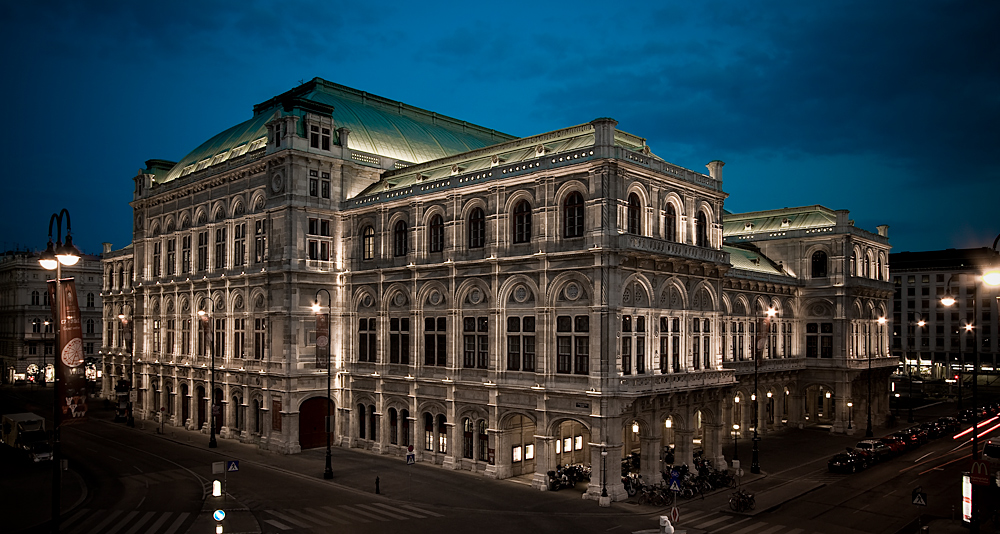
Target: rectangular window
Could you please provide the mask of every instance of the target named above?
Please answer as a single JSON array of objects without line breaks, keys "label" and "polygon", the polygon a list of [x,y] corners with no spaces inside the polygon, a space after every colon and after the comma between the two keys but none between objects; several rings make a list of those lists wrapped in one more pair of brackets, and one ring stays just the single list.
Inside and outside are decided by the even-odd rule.
[{"label": "rectangular window", "polygon": [[359,321],[359,362],[375,362],[377,353],[376,340],[376,328],[377,320],[374,318],[361,318]]},{"label": "rectangular window", "polygon": [[465,368],[477,368],[484,369],[488,368],[489,357],[488,346],[488,317],[464,317],[463,322],[464,341],[463,362]]},{"label": "rectangular window", "polygon": [[191,247],[192,243],[190,234],[182,237],[181,267],[181,273],[190,273],[192,264],[191,259],[192,250]]},{"label": "rectangular window", "polygon": [[176,266],[176,239],[171,239],[167,241],[166,268],[166,273],[169,277],[175,274]]},{"label": "rectangular window", "polygon": [[266,326],[266,319],[262,318],[254,318],[254,358],[261,361],[264,357],[264,353],[266,344],[265,334]]},{"label": "rectangular window", "polygon": [[233,262],[235,267],[244,265],[246,254],[246,223],[239,223],[234,225]]},{"label": "rectangular window", "polygon": [[321,197],[326,199],[330,199],[331,183],[329,180],[321,180]]},{"label": "rectangular window", "polygon": [[315,178],[309,178],[309,196],[318,197],[319,184],[319,180]]},{"label": "rectangular window", "polygon": [[530,372],[535,371],[535,318],[531,316],[520,317],[515,316],[507,318],[507,370],[522,370]]},{"label": "rectangular window", "polygon": [[255,223],[255,235],[254,254],[256,263],[261,263],[265,261],[267,257],[266,250],[266,220],[257,220]]},{"label": "rectangular window", "polygon": [[179,352],[183,355],[187,355],[190,353],[191,319],[181,319],[181,346]]},{"label": "rectangular window", "polygon": [[320,127],[317,125],[310,125],[310,148],[320,148]]},{"label": "rectangular window", "polygon": [[161,257],[161,242],[154,242],[152,248],[152,276],[156,277],[160,276],[161,272],[161,265],[160,261]]},{"label": "rectangular window", "polygon": [[233,321],[234,326],[233,335],[233,358],[245,358],[245,336],[246,318],[234,318]]},{"label": "rectangular window", "polygon": [[692,362],[694,370],[698,370],[701,368],[700,359],[700,336],[692,336],[692,356],[693,354]]},{"label": "rectangular window", "polygon": [[404,317],[402,318],[390,318],[390,363],[396,363],[405,365],[409,365],[409,318]]},{"label": "rectangular window", "polygon": [[214,264],[216,269],[223,269],[226,265],[226,230],[224,227],[215,229],[215,257]]},{"label": "rectangular window", "polygon": [[164,348],[164,352],[171,354],[175,351],[174,343],[175,339],[175,319],[166,319],[166,343]]},{"label": "rectangular window", "polygon": [[215,337],[213,350],[216,357],[225,358],[225,337],[226,329],[225,318],[216,318],[215,320],[214,335]]},{"label": "rectangular window", "polygon": [[430,366],[441,366],[443,367],[447,365],[447,317],[426,317],[424,321],[425,340],[425,357],[424,364]]}]

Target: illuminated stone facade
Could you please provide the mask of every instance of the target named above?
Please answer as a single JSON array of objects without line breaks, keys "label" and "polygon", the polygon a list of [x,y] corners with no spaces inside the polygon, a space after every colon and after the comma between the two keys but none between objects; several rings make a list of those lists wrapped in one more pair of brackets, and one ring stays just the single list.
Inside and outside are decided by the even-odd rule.
[{"label": "illuminated stone facade", "polygon": [[[108,254],[105,318],[113,323],[119,314],[134,317],[140,418],[163,412],[168,423],[207,430],[211,355],[214,351],[219,435],[288,453],[325,445],[324,416],[332,411],[334,443],[402,457],[412,444],[417,460],[502,478],[529,473],[539,489],[556,464],[583,463],[594,466],[591,498],[601,493],[601,450],[609,451],[607,489],[616,500],[625,494],[617,475],[621,457],[639,451],[646,480],[657,479],[663,447],[674,445],[678,461],[689,463],[696,447],[721,465],[733,418],[749,421],[733,400],[753,388],[753,330],[769,308],[776,309],[774,351],[759,365],[759,391],[787,398],[761,413],[760,432],[787,424],[830,423],[835,431],[845,430],[848,397],[856,404],[864,355],[888,353],[882,318],[891,289],[881,272],[850,270],[850,250],[885,258],[888,238],[852,227],[844,213],[817,207],[734,216],[723,213],[722,162],[710,162],[708,175],[671,165],[653,154],[643,139],[619,130],[610,118],[520,139],[317,80],[255,107],[255,118],[208,142],[177,164],[152,159],[136,178],[133,248]],[[316,299],[331,321],[331,366],[316,360]],[[775,218],[799,221],[781,237],[741,231]],[[826,252],[826,276],[805,276],[813,251]],[[112,375],[121,343],[114,327],[106,330]],[[208,312],[215,338],[203,343],[199,309]],[[822,386],[833,393],[827,403],[808,398]],[[367,118],[366,125],[350,124],[345,109]],[[115,273],[124,269],[129,288],[115,287]],[[729,220],[750,221],[730,236]],[[377,124],[406,120],[391,131]],[[326,402],[329,371],[332,405]]]}]

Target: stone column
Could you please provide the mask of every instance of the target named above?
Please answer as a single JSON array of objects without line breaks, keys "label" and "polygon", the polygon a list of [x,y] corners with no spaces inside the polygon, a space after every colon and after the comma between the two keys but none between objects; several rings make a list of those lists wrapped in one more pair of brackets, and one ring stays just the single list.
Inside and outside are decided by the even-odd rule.
[{"label": "stone column", "polygon": [[713,469],[724,469],[728,467],[726,460],[722,453],[722,445],[723,437],[729,434],[723,431],[726,425],[722,424],[705,425],[705,436],[703,444],[704,452],[703,457],[711,462]]},{"label": "stone column", "polygon": [[555,469],[554,446],[555,437],[551,436],[534,435],[534,457],[535,469],[532,478],[531,484],[533,488],[543,491],[548,490],[548,478],[547,471]]},{"label": "stone column", "polygon": [[685,464],[693,468],[693,447],[692,442],[694,431],[686,428],[675,428],[676,441],[675,446],[675,465]]}]

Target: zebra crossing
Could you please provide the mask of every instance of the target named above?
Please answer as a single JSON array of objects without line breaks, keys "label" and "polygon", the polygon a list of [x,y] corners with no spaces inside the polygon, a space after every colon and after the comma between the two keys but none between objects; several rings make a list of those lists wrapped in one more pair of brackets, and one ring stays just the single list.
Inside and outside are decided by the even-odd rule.
[{"label": "zebra crossing", "polygon": [[300,509],[265,510],[262,521],[282,531],[308,529],[323,529],[357,523],[374,523],[427,518],[445,516],[410,504],[373,502],[371,503],[359,503],[346,505],[324,506]]},{"label": "zebra crossing", "polygon": [[130,481],[135,482],[140,484],[151,485],[180,481],[192,481],[192,474],[188,471],[184,469],[169,470],[154,472],[148,472],[120,477],[123,482]]},{"label": "zebra crossing", "polygon": [[801,528],[789,526],[767,521],[756,520],[752,517],[739,517],[715,511],[705,511],[696,510],[683,512],[675,527],[683,529],[695,529],[716,534],[821,534]]},{"label": "zebra crossing", "polygon": [[134,511],[83,508],[64,518],[60,525],[60,532],[68,534],[177,534],[192,514],[188,512]]}]

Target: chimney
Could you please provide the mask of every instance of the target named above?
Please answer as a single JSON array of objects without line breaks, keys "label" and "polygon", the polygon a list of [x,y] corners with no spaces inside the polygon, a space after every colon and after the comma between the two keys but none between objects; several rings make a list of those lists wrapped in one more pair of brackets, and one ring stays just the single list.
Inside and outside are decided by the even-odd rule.
[{"label": "chimney", "polygon": [[889,225],[878,225],[877,228],[878,235],[888,238],[888,231]]},{"label": "chimney", "polygon": [[722,167],[726,164],[722,161],[718,160],[714,160],[705,166],[709,169],[710,176],[715,180],[721,183],[722,181]]},{"label": "chimney", "polygon": [[592,121],[591,122],[595,130],[595,147],[614,147],[614,138],[615,126],[619,123],[611,118],[599,118]]},{"label": "chimney", "polygon": [[349,135],[351,131],[346,127],[342,127],[336,130],[339,136],[340,145],[344,148],[348,148],[348,143]]},{"label": "chimney", "polygon": [[106,254],[111,252],[112,248],[112,243],[108,242],[103,242],[102,245],[103,254]]}]

